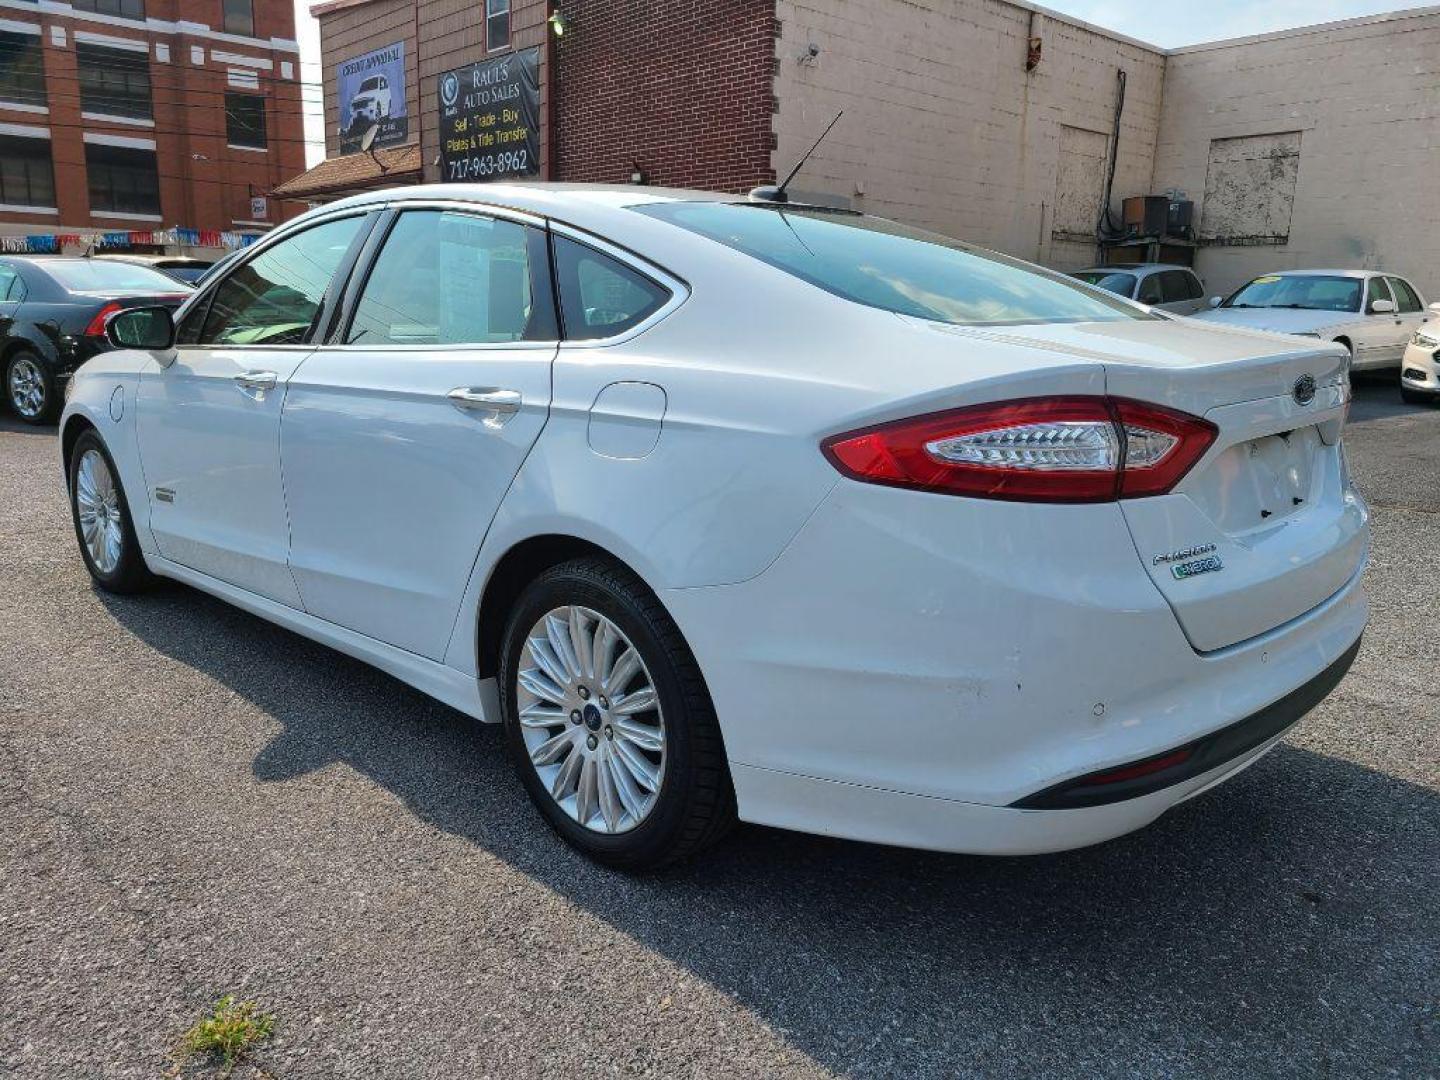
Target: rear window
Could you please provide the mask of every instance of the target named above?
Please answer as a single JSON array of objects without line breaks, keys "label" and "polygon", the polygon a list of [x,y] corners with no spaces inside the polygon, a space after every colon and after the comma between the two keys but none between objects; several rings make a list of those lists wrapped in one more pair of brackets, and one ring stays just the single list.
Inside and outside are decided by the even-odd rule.
[{"label": "rear window", "polygon": [[175,293],[185,291],[183,286],[175,279],[143,265],[99,260],[75,260],[71,261],[47,261],[42,269],[69,291],[127,291],[131,290]]},{"label": "rear window", "polygon": [[1108,271],[1080,271],[1071,275],[1078,280],[1127,298],[1133,298],[1136,278],[1133,274]]},{"label": "rear window", "polygon": [[840,297],[883,310],[956,325],[997,325],[1048,322],[1112,321],[1156,318],[1119,301],[1111,301],[1084,288],[1067,276],[1038,269],[1008,257],[880,218],[843,211],[760,203],[721,203],[678,201],[640,205],[631,208],[731,247]]}]

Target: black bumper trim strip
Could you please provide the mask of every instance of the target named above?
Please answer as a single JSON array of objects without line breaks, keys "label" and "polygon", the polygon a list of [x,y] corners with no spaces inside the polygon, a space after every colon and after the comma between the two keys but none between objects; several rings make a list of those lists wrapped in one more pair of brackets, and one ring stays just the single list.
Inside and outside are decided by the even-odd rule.
[{"label": "black bumper trim strip", "polygon": [[[1109,804],[1147,795],[1183,782],[1237,759],[1293,726],[1333,691],[1349,670],[1362,644],[1359,639],[1340,657],[1312,679],[1274,703],[1244,719],[1194,741],[1136,761],[1124,763],[1061,782],[1010,804],[1015,809],[1077,809]],[[1094,782],[1094,778],[1175,755],[1186,749],[1190,753],[1183,761],[1142,776],[1110,782]]]}]

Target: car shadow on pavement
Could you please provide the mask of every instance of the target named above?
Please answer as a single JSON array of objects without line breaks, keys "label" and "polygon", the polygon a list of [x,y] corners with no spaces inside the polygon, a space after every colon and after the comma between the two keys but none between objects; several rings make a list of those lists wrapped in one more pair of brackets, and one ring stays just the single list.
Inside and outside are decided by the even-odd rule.
[{"label": "car shadow on pavement", "polygon": [[1399,1046],[1436,1060],[1435,966],[1440,886],[1440,794],[1346,761],[1285,745],[1227,785],[1184,805],[1138,834],[1082,851],[1019,860],[927,854],[745,827],[699,861],[644,878],[601,870],[565,847],[532,809],[505,759],[501,735],[366,666],[182,586],[168,585],[145,597],[100,597],[117,621],[158,651],[207,674],[272,717],[282,729],[253,761],[253,775],[262,784],[305,783],[314,771],[340,761],[399,798],[420,820],[481,847],[740,1002],[802,1052],[842,1075],[935,1070],[937,1052],[960,1053],[955,1070],[983,1073],[1020,1053],[1075,1063],[1076,1032],[1108,1033],[1088,1048],[1092,1069],[1106,1072],[1153,1051],[1157,1073],[1188,1059],[1195,1067],[1276,1073],[1335,1068],[1346,1073]]}]

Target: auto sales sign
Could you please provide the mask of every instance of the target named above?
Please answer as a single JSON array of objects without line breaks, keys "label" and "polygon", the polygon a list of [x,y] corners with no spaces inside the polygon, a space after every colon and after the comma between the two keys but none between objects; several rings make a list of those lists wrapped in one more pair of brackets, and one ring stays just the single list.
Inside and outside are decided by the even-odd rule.
[{"label": "auto sales sign", "polygon": [[374,147],[384,147],[404,142],[408,136],[408,113],[406,108],[404,43],[402,41],[338,63],[338,100],[341,154],[359,151],[366,132],[375,128]]},{"label": "auto sales sign", "polygon": [[539,97],[538,86],[539,48],[530,48],[442,73],[438,86],[442,180],[464,182],[539,175]]}]

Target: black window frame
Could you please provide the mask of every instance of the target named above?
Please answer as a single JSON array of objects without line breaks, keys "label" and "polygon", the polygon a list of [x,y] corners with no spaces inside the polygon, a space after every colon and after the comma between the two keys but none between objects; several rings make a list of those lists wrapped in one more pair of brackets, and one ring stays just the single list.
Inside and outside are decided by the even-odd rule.
[{"label": "black window frame", "polygon": [[44,52],[40,33],[33,34],[4,30],[0,32],[0,103],[34,107],[48,107],[45,79]]},{"label": "black window frame", "polygon": [[[268,150],[267,99],[264,94],[234,92],[227,90],[224,96],[227,146],[255,150]],[[236,108],[242,105],[258,108],[258,126],[249,121],[243,121]],[[258,142],[241,142],[247,128],[253,133],[258,129]]]},{"label": "black window frame", "polygon": [[[91,214],[99,216],[110,214],[158,216],[162,214],[157,150],[145,148],[86,142],[85,146],[86,175]],[[142,184],[124,188],[114,183],[118,176],[153,178],[153,192],[140,191]],[[111,196],[108,205],[96,201],[97,180],[105,168],[110,170],[110,181],[106,186]],[[110,155],[111,161],[98,161],[94,159]],[[149,170],[144,169],[143,157],[148,157]],[[118,174],[112,170],[121,170]]]},{"label": "black window frame", "polygon": [[135,20],[142,22],[146,19],[145,0],[72,0],[72,6],[75,10]]},{"label": "black window frame", "polygon": [[[57,207],[52,145],[50,137],[3,134],[0,138],[0,204],[51,209]],[[6,162],[21,161],[26,162],[26,199],[18,198],[18,192],[5,180]],[[39,175],[38,163],[42,162],[48,182],[48,199],[38,199],[33,197],[35,175]],[[25,154],[16,153],[20,145],[39,148],[43,146],[43,150]]]},{"label": "black window frame", "polygon": [[[499,51],[510,47],[511,37],[511,21],[512,0],[484,0],[485,36],[487,52]],[[504,27],[500,35],[501,40],[497,41],[494,31],[497,24]]]},{"label": "black window frame", "polygon": [[459,343],[445,346],[386,344],[375,347],[396,350],[408,348],[419,350],[439,348],[458,349],[500,349],[539,344],[558,344],[562,339],[558,296],[553,277],[553,253],[550,246],[552,233],[547,225],[506,214],[489,205],[477,203],[473,206],[411,204],[392,207],[379,214],[363,250],[359,252],[337,309],[322,342],[325,346],[364,349],[366,344],[347,345],[357,307],[380,255],[402,214],[418,212],[460,213],[510,222],[525,228],[532,304],[531,322],[521,341],[490,343]]},{"label": "black window frame", "polygon": [[[222,28],[223,32],[246,37],[254,37],[254,0],[221,0]],[[238,10],[243,3],[243,18]],[[232,23],[232,5],[236,8]]]},{"label": "black window frame", "polygon": [[150,76],[150,62],[148,46],[144,51],[126,49],[90,42],[75,42],[77,78],[82,113],[118,116],[130,119],[154,121],[153,85]]}]

